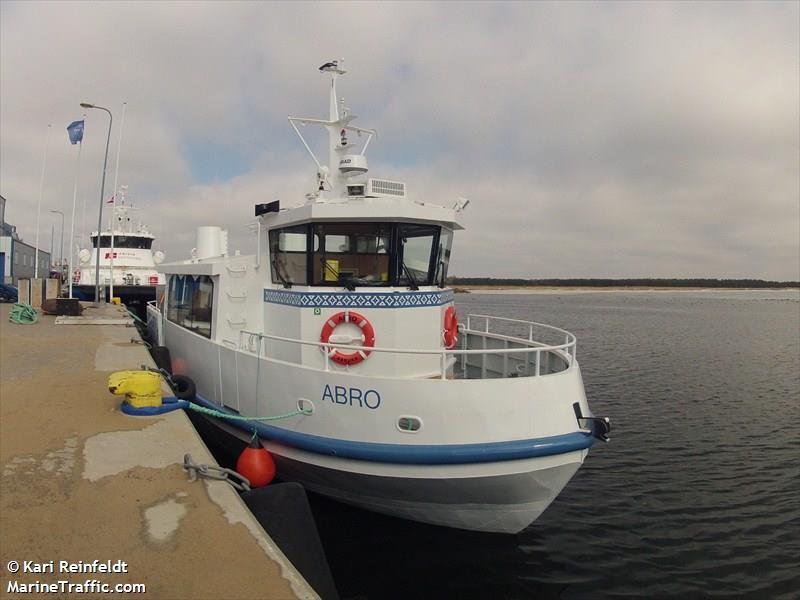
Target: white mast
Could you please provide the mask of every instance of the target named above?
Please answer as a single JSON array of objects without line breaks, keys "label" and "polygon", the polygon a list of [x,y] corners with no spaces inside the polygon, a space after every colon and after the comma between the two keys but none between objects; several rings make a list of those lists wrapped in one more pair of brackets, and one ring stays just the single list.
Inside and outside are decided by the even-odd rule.
[{"label": "white mast", "polygon": [[[372,138],[376,134],[375,130],[358,128],[348,124],[356,117],[349,114],[343,103],[337,96],[336,83],[338,76],[347,73],[343,68],[343,59],[327,62],[319,68],[320,72],[330,73],[331,79],[329,101],[329,120],[307,118],[287,117],[317,167],[317,191],[309,196],[316,198],[324,198],[327,192],[336,197],[344,194],[348,175],[365,173],[367,171],[365,153],[367,147]],[[327,165],[321,164],[298,129],[297,124],[306,125],[311,124],[326,127],[328,134],[328,147],[329,153]],[[347,131],[369,135],[359,154],[352,153],[347,138]]]},{"label": "white mast", "polygon": [[339,180],[337,150],[339,146],[338,135],[338,127],[340,124],[340,119],[338,107],[338,99],[336,89],[336,81],[339,75],[343,75],[345,71],[340,65],[343,61],[343,59],[339,61],[333,61],[333,66],[327,69],[331,75],[331,82],[329,98],[329,125],[325,125],[328,131],[329,151],[329,160],[328,165],[330,172],[331,186],[338,189]]}]

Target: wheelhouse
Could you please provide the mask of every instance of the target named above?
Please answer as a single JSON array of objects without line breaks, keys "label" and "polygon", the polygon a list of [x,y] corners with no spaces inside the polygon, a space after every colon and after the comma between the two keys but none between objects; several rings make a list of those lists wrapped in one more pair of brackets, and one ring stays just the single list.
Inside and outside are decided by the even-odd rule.
[{"label": "wheelhouse", "polygon": [[354,288],[359,287],[405,287],[416,289],[420,286],[436,286],[444,289],[450,257],[453,234],[452,230],[443,226],[413,223],[383,222],[317,222],[272,229],[269,233],[269,254],[273,282],[287,288],[297,285]]}]

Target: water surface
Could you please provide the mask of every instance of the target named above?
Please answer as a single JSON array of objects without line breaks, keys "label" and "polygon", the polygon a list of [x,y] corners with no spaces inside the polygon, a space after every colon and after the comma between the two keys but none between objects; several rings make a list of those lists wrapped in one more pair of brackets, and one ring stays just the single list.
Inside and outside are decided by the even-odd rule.
[{"label": "water surface", "polygon": [[465,532],[404,521],[347,507],[312,494],[312,506],[339,592],[344,599],[435,598],[695,598],[700,597],[797,598],[800,584],[800,299],[796,291],[678,292],[610,292],[569,294],[461,294],[456,297],[459,314],[483,313],[548,323],[569,330],[578,336],[578,356],[591,406],[596,413],[613,417],[612,443],[594,446],[582,468],[548,510],[530,527],[516,536]]}]

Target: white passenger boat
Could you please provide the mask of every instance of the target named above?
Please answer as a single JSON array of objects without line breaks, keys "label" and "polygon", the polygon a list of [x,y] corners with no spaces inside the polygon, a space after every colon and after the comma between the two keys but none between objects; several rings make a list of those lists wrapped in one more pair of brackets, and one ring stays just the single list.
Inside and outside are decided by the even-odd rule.
[{"label": "white passenger boat", "polygon": [[132,206],[126,203],[123,188],[120,199],[111,209],[109,227],[98,236],[98,231],[92,232],[90,237],[92,248],[81,249],[78,254],[79,264],[72,273],[73,283],[73,296],[83,300],[94,300],[97,268],[97,254],[99,251],[99,283],[102,298],[110,298],[113,273],[113,296],[118,297],[129,309],[136,310],[144,317],[146,303],[155,299],[157,286],[165,283],[164,275],[157,271],[156,265],[164,261],[164,252],[152,248],[155,237],[141,221],[133,221],[131,216]]},{"label": "white passenger boat", "polygon": [[[414,520],[463,529],[498,532],[518,532],[537,519],[581,466],[595,438],[607,438],[608,419],[594,418],[586,401],[573,334],[552,326],[482,315],[456,316],[453,290],[445,286],[454,232],[459,229],[464,200],[441,206],[440,199],[414,197],[403,182],[368,178],[365,151],[375,131],[352,126],[353,117],[336,95],[337,77],[345,72],[335,60],[319,69],[331,76],[329,119],[288,118],[316,165],[316,183],[301,205],[283,210],[277,202],[255,206],[258,253],[248,256],[228,252],[226,232],[217,227],[200,227],[191,259],[159,266],[169,281],[165,300],[147,307],[153,336],[170,349],[173,370],[195,380],[198,403],[234,415],[263,418],[259,421],[229,420],[245,437],[255,429],[275,457],[281,479],[300,482],[309,490],[370,510]],[[318,160],[297,126],[319,125],[328,131],[328,164]]]}]

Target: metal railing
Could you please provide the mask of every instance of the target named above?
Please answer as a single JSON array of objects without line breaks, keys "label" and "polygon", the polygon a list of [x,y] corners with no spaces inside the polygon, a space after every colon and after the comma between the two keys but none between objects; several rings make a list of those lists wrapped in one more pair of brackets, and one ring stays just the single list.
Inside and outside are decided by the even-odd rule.
[{"label": "metal railing", "polygon": [[[340,350],[384,353],[398,355],[439,356],[439,378],[447,380],[449,371],[457,378],[465,379],[531,376],[541,376],[570,369],[575,362],[577,341],[574,335],[557,327],[534,322],[483,315],[469,315],[465,325],[458,326],[462,347],[457,349],[422,349],[371,347],[296,339],[240,329],[238,349],[255,355],[259,358],[270,358],[268,342],[275,342],[317,347],[324,351],[320,353],[324,361],[322,369],[327,372],[331,370],[331,350],[335,348]],[[514,327],[522,325],[527,329],[527,337],[520,337],[496,331],[492,326],[492,322]],[[564,342],[547,344],[533,339],[536,330],[546,330],[549,334],[564,338]],[[473,330],[473,320],[484,319],[483,328]],[[500,364],[491,364],[489,357],[499,357]],[[470,344],[479,341],[483,345],[479,348],[471,348]],[[480,377],[470,377],[475,374],[479,368]]]}]

